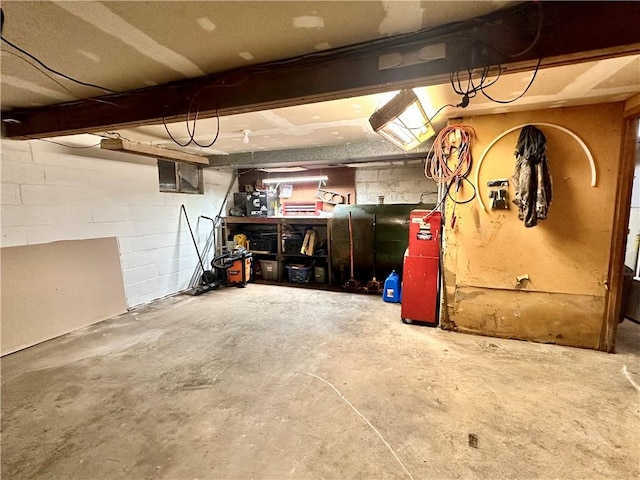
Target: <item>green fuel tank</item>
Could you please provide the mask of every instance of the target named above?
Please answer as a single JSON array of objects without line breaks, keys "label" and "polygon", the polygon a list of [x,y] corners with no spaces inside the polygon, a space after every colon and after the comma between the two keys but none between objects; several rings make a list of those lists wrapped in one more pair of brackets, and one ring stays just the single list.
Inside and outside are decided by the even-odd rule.
[{"label": "green fuel tank", "polygon": [[[409,230],[409,213],[415,209],[433,209],[436,204],[383,204],[361,205],[336,205],[330,222],[331,228],[330,240],[332,269],[335,284],[340,285],[345,283],[350,277],[349,212],[351,212],[352,220],[354,251],[354,278],[361,282],[366,282],[373,277],[375,250],[375,276],[381,282],[394,270],[401,276],[404,253],[407,247]],[[374,232],[374,214],[376,220],[375,235]]]}]

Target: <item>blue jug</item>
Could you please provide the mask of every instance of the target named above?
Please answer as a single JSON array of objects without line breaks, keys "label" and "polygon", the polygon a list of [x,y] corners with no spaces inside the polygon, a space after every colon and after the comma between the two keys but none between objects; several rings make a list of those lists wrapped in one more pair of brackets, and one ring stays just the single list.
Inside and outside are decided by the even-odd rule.
[{"label": "blue jug", "polygon": [[391,274],[387,278],[384,283],[383,296],[383,301],[391,303],[400,303],[400,279],[397,273],[396,274],[394,269]]}]

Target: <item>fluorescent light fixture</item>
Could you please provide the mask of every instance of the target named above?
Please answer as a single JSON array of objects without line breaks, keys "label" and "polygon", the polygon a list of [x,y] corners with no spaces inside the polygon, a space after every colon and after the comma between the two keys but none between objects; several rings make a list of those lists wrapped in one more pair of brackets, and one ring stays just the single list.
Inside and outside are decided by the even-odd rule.
[{"label": "fluorescent light fixture", "polygon": [[291,177],[269,178],[263,179],[262,182],[264,184],[269,184],[292,183],[306,183],[326,181],[328,180],[328,176],[324,175],[318,176],[303,176]]},{"label": "fluorescent light fixture", "polygon": [[260,168],[259,170],[264,172],[271,173],[290,173],[307,171],[308,169],[303,167],[297,166],[293,167],[280,167]]},{"label": "fluorescent light fixture", "polygon": [[369,120],[373,130],[384,138],[406,151],[414,148],[435,135],[435,132],[423,107],[412,89],[400,91],[396,96],[374,113]]}]

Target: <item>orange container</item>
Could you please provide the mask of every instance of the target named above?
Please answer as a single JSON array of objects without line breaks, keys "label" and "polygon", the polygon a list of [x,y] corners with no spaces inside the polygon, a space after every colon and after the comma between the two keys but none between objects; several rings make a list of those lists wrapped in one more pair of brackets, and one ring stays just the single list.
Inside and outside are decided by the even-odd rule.
[{"label": "orange container", "polygon": [[243,274],[242,263],[243,263],[242,259],[235,260],[231,266],[227,270],[227,278],[229,282],[234,283],[245,283],[250,280],[251,270],[251,257],[244,259],[244,276]]}]

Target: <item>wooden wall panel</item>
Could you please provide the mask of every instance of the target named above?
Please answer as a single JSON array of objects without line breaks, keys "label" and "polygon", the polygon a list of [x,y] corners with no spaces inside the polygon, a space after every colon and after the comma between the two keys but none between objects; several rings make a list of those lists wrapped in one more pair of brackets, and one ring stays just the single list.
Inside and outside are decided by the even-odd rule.
[{"label": "wooden wall panel", "polygon": [[455,317],[459,332],[476,333],[500,337],[529,340],[587,348],[597,349],[599,344],[600,330],[604,305],[604,296],[574,295],[467,287],[461,286],[456,291],[456,302]]},{"label": "wooden wall panel", "polygon": [[[539,126],[547,138],[547,153],[553,181],[553,200],[547,220],[540,221],[536,227],[527,228],[517,218],[517,208],[510,202],[514,195],[514,188],[510,181],[508,210],[490,210],[486,183],[492,179],[508,178],[513,175],[515,163],[514,151],[520,130],[507,135],[497,142],[486,156],[479,172],[478,191],[488,209],[484,212],[477,201],[456,207],[457,222],[452,230],[450,222],[452,203],[447,204],[445,270],[451,319],[458,328],[494,335],[548,341],[554,329],[563,336],[556,343],[596,347],[591,341],[600,334],[604,312],[604,298],[607,292],[611,237],[623,125],[623,104],[618,103],[569,108],[563,108],[467,118],[462,122],[475,128],[477,138],[472,148],[475,169],[484,150],[502,132],[522,124],[548,123],[560,125],[574,132],[583,140],[593,155],[597,171],[597,185],[592,188],[590,166],[584,151],[571,136],[551,127]],[[534,306],[537,296],[525,297],[533,292],[552,295],[538,308],[524,308],[520,316],[507,324],[485,325],[473,319],[469,309],[473,303],[458,296],[463,287],[483,288],[483,303],[494,297],[496,315],[509,319],[513,314],[512,297],[503,292],[515,292],[524,304]],[[515,277],[527,274],[530,280],[518,285]],[[467,199],[471,192],[466,185],[458,197]],[[589,320],[583,324],[574,322],[577,316],[586,316]],[[533,328],[546,318],[550,319],[547,327]],[[583,307],[575,298],[590,299]]]},{"label": "wooden wall panel", "polygon": [[125,312],[126,304],[117,241],[115,237],[73,241],[62,241],[43,244],[1,248],[1,355],[7,354]]}]

